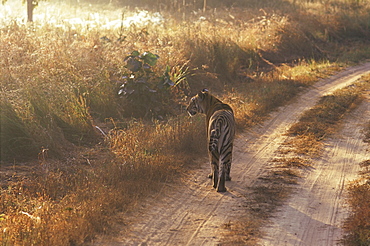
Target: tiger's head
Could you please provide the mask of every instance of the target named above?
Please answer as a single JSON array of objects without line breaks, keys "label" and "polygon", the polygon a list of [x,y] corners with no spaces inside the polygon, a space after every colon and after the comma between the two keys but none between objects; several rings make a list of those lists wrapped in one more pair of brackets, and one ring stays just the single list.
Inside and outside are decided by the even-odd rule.
[{"label": "tiger's head", "polygon": [[203,90],[198,93],[198,94],[191,98],[190,102],[187,108],[187,111],[191,117],[198,113],[206,113],[206,107],[205,109],[206,103],[206,98],[209,94],[207,89],[203,89]]}]

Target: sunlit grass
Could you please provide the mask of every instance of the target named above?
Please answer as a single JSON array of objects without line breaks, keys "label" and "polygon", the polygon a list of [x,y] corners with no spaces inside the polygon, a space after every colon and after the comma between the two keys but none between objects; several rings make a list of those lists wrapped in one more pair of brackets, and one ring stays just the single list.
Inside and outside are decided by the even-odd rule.
[{"label": "sunlit grass", "polygon": [[[40,1],[34,11],[34,25],[50,25],[67,30],[79,30],[84,32],[88,32],[92,30],[99,30],[120,31],[124,28],[129,28],[132,26],[142,28],[148,25],[162,25],[164,21],[163,16],[157,12],[152,13],[145,10],[131,10],[127,7],[118,7],[111,4],[90,4],[86,2],[76,4],[57,1]],[[14,21],[19,24],[25,24],[27,18],[26,13],[26,4],[20,4],[19,1],[13,0],[8,0],[2,7],[0,10],[0,25],[7,25],[10,21]]]}]

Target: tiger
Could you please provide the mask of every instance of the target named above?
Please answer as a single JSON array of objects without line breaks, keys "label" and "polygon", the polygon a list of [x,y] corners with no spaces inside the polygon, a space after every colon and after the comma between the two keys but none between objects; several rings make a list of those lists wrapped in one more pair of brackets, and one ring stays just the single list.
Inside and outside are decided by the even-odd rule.
[{"label": "tiger", "polygon": [[206,116],[207,135],[208,147],[208,152],[211,168],[211,172],[208,177],[213,179],[213,188],[215,188],[217,192],[226,192],[225,181],[230,181],[231,179],[230,172],[232,159],[233,143],[235,135],[235,122],[233,109],[229,105],[224,103],[209,93],[208,89],[204,89],[198,93],[198,94],[191,98],[190,102],[186,110],[191,117],[199,113],[205,114]]}]

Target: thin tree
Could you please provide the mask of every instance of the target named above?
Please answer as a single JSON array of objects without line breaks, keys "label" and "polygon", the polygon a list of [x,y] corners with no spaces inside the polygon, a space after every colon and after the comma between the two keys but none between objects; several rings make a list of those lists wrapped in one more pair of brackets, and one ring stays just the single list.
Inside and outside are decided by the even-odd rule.
[{"label": "thin tree", "polygon": [[38,5],[38,1],[32,0],[27,0],[27,21],[29,22],[33,22],[33,12],[34,8]]},{"label": "thin tree", "polygon": [[[23,3],[27,2],[27,20],[28,22],[32,22],[33,20],[33,12],[34,8],[38,5],[39,0],[22,0]],[[8,1],[6,0],[2,0],[1,3],[4,4]]]}]

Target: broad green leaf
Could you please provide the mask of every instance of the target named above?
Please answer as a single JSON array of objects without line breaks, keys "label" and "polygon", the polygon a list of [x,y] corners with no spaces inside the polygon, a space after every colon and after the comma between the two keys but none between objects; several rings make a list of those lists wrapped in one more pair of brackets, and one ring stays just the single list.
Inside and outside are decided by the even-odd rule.
[{"label": "broad green leaf", "polygon": [[150,52],[144,52],[141,56],[141,58],[144,62],[145,63],[149,64],[151,66],[155,66],[157,61],[159,57],[159,56]]},{"label": "broad green leaf", "polygon": [[133,51],[131,54],[131,56],[135,56],[136,57],[140,55],[141,54],[137,51]]}]

